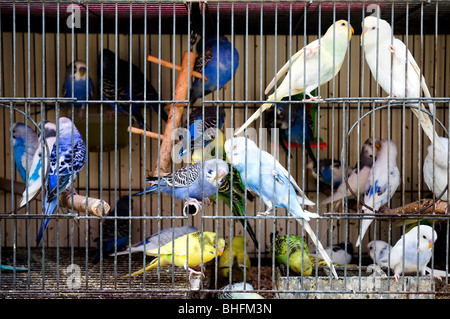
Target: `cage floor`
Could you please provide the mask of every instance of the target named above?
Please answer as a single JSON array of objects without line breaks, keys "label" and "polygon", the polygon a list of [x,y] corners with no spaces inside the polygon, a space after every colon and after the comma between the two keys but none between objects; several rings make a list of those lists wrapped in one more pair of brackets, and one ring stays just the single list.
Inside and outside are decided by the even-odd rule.
[{"label": "cage floor", "polygon": [[[186,278],[186,271],[181,268],[168,266],[160,268],[159,275],[157,270],[146,272],[145,277],[141,275],[134,277],[126,276],[131,272],[141,269],[143,265],[143,258],[134,253],[130,261],[128,255],[118,256],[115,264],[115,257],[107,257],[103,262],[94,265],[91,261],[95,251],[89,251],[88,261],[86,265],[86,249],[54,248],[46,248],[44,254],[42,248],[31,248],[29,254],[27,249],[18,248],[16,252],[16,267],[28,268],[24,271],[14,271],[2,269],[0,279],[0,298],[120,298],[162,298],[166,299],[181,298],[188,298],[189,287]],[[12,266],[14,259],[12,249],[1,249],[2,265]],[[73,273],[71,264],[75,265]],[[147,263],[152,259],[148,258]]]}]

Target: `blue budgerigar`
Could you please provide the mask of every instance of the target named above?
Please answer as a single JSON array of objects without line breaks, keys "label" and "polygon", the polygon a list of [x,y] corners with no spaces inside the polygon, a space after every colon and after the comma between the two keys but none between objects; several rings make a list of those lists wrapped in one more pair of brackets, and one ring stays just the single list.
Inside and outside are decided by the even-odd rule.
[{"label": "blue budgerigar", "polygon": [[269,215],[274,206],[287,209],[297,220],[304,228],[324,258],[327,264],[331,269],[336,278],[338,277],[330,259],[308,222],[312,218],[316,218],[320,215],[305,210],[302,206],[307,205],[315,205],[300,188],[294,179],[289,173],[271,154],[259,149],[255,142],[245,137],[239,137],[226,140],[224,148],[227,156],[227,160],[239,171],[243,184],[262,199],[268,209],[259,215]]},{"label": "blue budgerigar", "polygon": [[[87,67],[85,62],[81,60],[77,60],[67,66],[65,80],[63,86],[63,96],[69,98],[75,98],[81,101],[85,101],[89,100],[93,98],[93,94],[94,86],[92,80],[87,73]],[[81,118],[81,111],[86,107],[87,103],[83,102],[77,102],[72,105],[78,108],[81,108],[80,113]]]},{"label": "blue budgerigar", "polygon": [[13,124],[12,133],[14,153],[14,160],[18,171],[20,176],[25,183],[27,182],[27,173],[31,174],[30,172],[33,160],[34,155],[39,146],[39,140],[38,136],[34,130],[29,126],[23,123],[18,122]]},{"label": "blue budgerigar", "polygon": [[[51,152],[49,174],[46,186],[46,191],[44,201],[44,215],[52,215],[56,210],[60,194],[71,186],[76,177],[83,167],[87,159],[87,153],[85,144],[80,133],[71,120],[62,116],[59,120],[59,134],[56,142],[55,142]],[[38,246],[51,219],[42,220],[36,243]]]},{"label": "blue budgerigar", "polygon": [[148,189],[132,195],[135,196],[157,193],[159,186],[159,190],[172,196],[180,200],[195,204],[201,208],[202,197],[206,203],[209,201],[208,197],[213,196],[217,191],[223,182],[229,171],[228,165],[224,160],[218,159],[212,159],[207,161],[193,164],[181,168],[170,174],[160,177],[159,182],[157,177],[149,177],[147,181],[153,184]]},{"label": "blue budgerigar", "polygon": [[[223,30],[218,30],[222,32],[218,36],[216,26],[209,14],[206,3],[194,3],[191,4],[191,18],[193,30],[197,35],[206,37],[198,40],[196,47],[197,55],[193,70],[203,74],[208,80],[203,82],[200,78],[195,78],[192,84],[190,94],[190,100],[193,104],[198,98],[202,98],[203,86],[204,88],[204,96],[222,89],[232,78],[236,72],[239,64],[239,54],[237,50],[223,34]],[[203,21],[202,10],[205,14],[205,25],[203,25]]]},{"label": "blue budgerigar", "polygon": [[[391,140],[387,139],[383,139],[380,141],[381,145],[377,153],[376,159],[368,176],[365,188],[364,200],[364,204],[372,208],[373,212],[366,207],[363,207],[363,213],[374,213],[378,211],[380,207],[388,203],[394,194],[400,184],[401,179],[399,170],[396,162],[397,152],[396,144]],[[373,219],[362,219],[361,224],[361,232],[356,243],[356,248],[360,245]]]},{"label": "blue budgerigar", "polygon": [[[117,93],[117,101],[144,101],[144,85],[146,82],[146,93],[145,100],[150,102],[146,105],[149,106],[158,114],[159,110],[159,105],[153,101],[158,100],[158,94],[150,82],[144,79],[144,75],[140,69],[135,65],[131,63],[131,71],[129,62],[118,57],[116,61],[116,57],[115,53],[108,49],[103,49],[103,66],[102,68],[101,59],[102,55],[99,56],[99,68],[98,72],[99,90],[102,89],[102,95],[105,100],[115,101]],[[141,112],[144,107],[145,103],[131,103],[131,115],[141,128],[149,130],[149,126],[144,124],[145,122]],[[119,103],[117,105],[117,113],[130,114],[130,107],[129,103]],[[160,112],[160,117],[166,122],[168,117],[161,105]],[[101,66],[103,71],[103,83],[101,83]],[[115,103],[109,103],[112,107],[116,109]],[[130,72],[131,72],[131,84],[130,81]],[[116,62],[117,62],[117,73],[116,70]]]},{"label": "blue budgerigar", "polygon": [[[41,145],[36,149],[31,166],[29,175],[28,180],[26,184],[27,187],[22,194],[22,198],[19,205],[22,206],[26,205],[28,195],[28,202],[41,190],[42,186],[43,179],[46,176],[49,165],[50,157],[50,153],[56,140],[56,124],[49,121],[44,122],[44,132],[43,137],[48,147],[48,150],[45,144]],[[41,139],[41,134],[39,134],[39,139]],[[45,156],[42,156],[44,151]],[[38,125],[41,127],[41,124]]]},{"label": "blue budgerigar", "polygon": [[[185,122],[184,126],[189,139],[185,141],[178,154],[178,158],[182,158],[188,154],[188,150],[193,151],[197,148],[202,148],[207,146],[216,136],[224,123],[226,114],[224,108],[218,107],[218,108],[210,106],[211,107],[199,108],[192,110],[189,116],[189,121]],[[179,136],[179,140],[185,140],[184,133]]]},{"label": "blue budgerigar", "polygon": [[[115,251],[121,251],[128,245],[130,227],[128,219],[123,219],[119,218],[115,219],[111,218],[103,219],[102,226],[102,235],[94,240],[97,244],[97,251],[93,258],[93,264],[96,264],[108,254],[112,253]],[[130,204],[130,197],[126,196],[123,196],[119,198],[113,211],[109,213],[108,217],[116,217],[114,216],[122,217],[131,215],[130,208],[131,203],[131,211],[133,208],[133,203],[132,198]]]},{"label": "blue budgerigar", "polygon": [[[334,190],[338,189],[342,182],[344,175],[349,176],[353,169],[349,167],[343,168],[340,161],[335,159],[333,160],[326,158],[319,158],[319,180],[324,183],[333,187]],[[316,162],[310,161],[306,166],[306,168],[311,174],[314,178],[317,178]]]}]

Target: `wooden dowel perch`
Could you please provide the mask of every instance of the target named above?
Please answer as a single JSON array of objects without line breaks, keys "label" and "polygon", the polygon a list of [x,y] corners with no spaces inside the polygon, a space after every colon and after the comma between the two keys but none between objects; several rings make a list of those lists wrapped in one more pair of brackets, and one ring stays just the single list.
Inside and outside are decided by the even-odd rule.
[{"label": "wooden dowel perch", "polygon": [[142,129],[134,127],[128,127],[128,132],[130,132],[134,134],[142,135],[150,138],[157,139],[161,138],[161,140],[165,137],[162,135],[158,135],[158,133],[155,133],[150,131],[146,131]]},{"label": "wooden dowel perch", "polygon": [[[159,64],[160,61],[161,63],[161,65],[165,67],[173,69],[174,67],[176,71],[180,71],[182,70],[182,66],[177,65],[167,61],[148,55],[147,60],[154,63]],[[202,73],[195,71],[191,70],[191,74],[192,76],[200,79],[205,79],[203,80],[208,81],[208,77],[206,76],[203,77]],[[196,54],[192,52],[191,52],[191,54]]]},{"label": "wooden dowel perch", "polygon": [[[169,109],[169,113],[160,148],[160,160],[156,165],[153,176],[157,176],[159,170],[161,175],[163,175],[171,172],[172,140],[172,136],[173,128],[179,128],[181,124],[181,120],[186,103],[175,103],[168,105]],[[185,52],[182,61],[181,69],[178,75],[175,90],[175,101],[186,100],[188,92],[188,84],[190,80],[188,74],[192,75],[193,68],[196,57],[196,53],[192,52]]]},{"label": "wooden dowel perch", "polygon": [[[440,201],[435,205],[436,202],[431,199],[422,199],[422,200],[409,203],[403,206],[398,207],[394,208],[383,208],[379,210],[379,214],[399,215],[412,214],[416,214],[418,213],[427,215],[435,213],[436,214],[447,214],[447,207],[448,203],[444,201]],[[348,206],[350,210],[358,211],[362,209],[362,205],[358,204],[359,203],[355,200],[352,199],[348,201]]]},{"label": "wooden dowel perch", "polygon": [[[77,211],[82,213],[86,212],[86,206],[88,214],[100,217],[108,215],[111,208],[109,204],[103,200],[98,199],[94,198],[88,197],[86,203],[86,196],[82,195],[74,194],[73,197],[73,209]],[[71,194],[67,192],[63,192],[59,198],[59,204],[61,208],[72,209],[72,198]],[[11,185],[11,180],[3,178],[0,178],[0,189],[7,192],[11,193],[12,190]],[[25,190],[25,184],[16,180],[14,183],[14,194],[20,196],[21,196]],[[41,193],[35,198],[41,201]]]}]

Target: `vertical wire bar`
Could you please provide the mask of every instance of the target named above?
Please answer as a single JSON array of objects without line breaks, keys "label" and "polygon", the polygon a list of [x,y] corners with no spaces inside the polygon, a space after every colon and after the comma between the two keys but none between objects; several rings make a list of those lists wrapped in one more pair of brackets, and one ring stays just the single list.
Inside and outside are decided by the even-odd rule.
[{"label": "vertical wire bar", "polygon": [[[16,78],[16,19],[16,13],[15,2],[13,5],[13,96],[16,97],[17,92],[16,83],[17,79]],[[17,221],[15,218],[13,221],[13,245],[14,243],[13,252],[13,263],[15,267],[16,256],[17,238]],[[14,184],[12,179],[11,206],[12,210],[16,209],[15,208],[14,195]],[[13,277],[13,286],[16,287],[16,272],[14,266]],[[13,108],[11,108],[10,113],[11,118],[11,123],[13,123]],[[25,143],[27,148],[29,141],[28,136],[26,135]],[[11,165],[11,173],[13,173],[13,165]],[[28,122],[25,118],[25,124]],[[28,170],[26,164],[26,172]],[[12,136],[12,131],[11,132],[11,138]],[[12,129],[12,124],[10,128]],[[28,175],[28,173],[25,174]]]},{"label": "vertical wire bar", "polygon": [[[86,3],[86,40],[85,44],[86,48],[86,73],[87,77],[86,86],[86,97],[89,97],[89,73],[90,69],[89,52],[89,3]],[[89,266],[88,259],[89,237],[89,232],[90,224],[89,219],[85,218],[85,270],[86,286],[87,290],[89,286]],[[91,103],[87,102],[85,108],[85,119],[86,123],[85,140],[86,149],[89,150],[89,129],[88,130],[89,122],[89,114],[90,104]],[[88,201],[89,189],[89,152],[88,150],[87,154],[85,166],[86,180],[85,190],[86,194],[86,202]],[[85,216],[88,216],[88,207],[86,207],[85,212]]]},{"label": "vertical wire bar", "polygon": [[[104,5],[102,2],[100,5],[100,44],[101,42],[100,49],[100,63],[102,67],[100,69],[100,92],[102,92],[101,97],[102,102],[104,98],[103,96],[104,74],[103,70],[104,60],[103,50],[104,48],[104,16]],[[103,222],[99,222],[99,244],[98,248],[100,251],[100,263],[99,267],[100,277],[100,289],[104,288],[103,287]],[[103,103],[100,103],[100,149],[104,148],[103,147],[102,143],[103,121]],[[118,104],[114,104],[115,108],[115,115],[117,115],[116,109]],[[117,93],[116,91],[114,99],[117,100]],[[117,88],[117,84],[115,81],[114,88]],[[117,65],[115,65],[115,70],[117,70]],[[116,11],[116,20],[117,18],[117,10]],[[117,3],[115,8],[117,9]],[[117,23],[116,26],[117,29]]]},{"label": "vertical wire bar", "polygon": [[[260,74],[261,72],[260,81],[259,100],[262,100],[263,86],[263,43],[264,45],[263,36],[263,24],[264,26],[263,19],[263,5],[261,2],[260,7]],[[258,286],[257,284],[258,289],[261,289],[261,249],[258,249],[257,256],[258,254],[258,265],[257,280]],[[258,227],[258,242],[261,243],[262,223],[261,219],[257,219]],[[245,212],[247,216],[247,194],[245,191]]]},{"label": "vertical wire bar", "polygon": [[[30,49],[31,42],[30,37],[31,39],[30,4],[29,2],[27,5],[27,69],[27,97],[31,97],[31,47]],[[26,221],[27,229],[27,270],[27,287],[29,290],[31,283],[31,269],[30,271],[31,263],[31,221],[27,219]],[[39,147],[41,147],[42,153],[44,153],[44,145],[43,141],[44,131],[44,123],[41,123],[41,135]],[[28,195],[29,197],[28,190],[26,193],[26,214],[29,215],[30,213],[30,205]],[[42,174],[42,181],[44,178],[46,174]],[[44,165],[42,165],[42,172],[44,168]],[[42,182],[42,186],[46,183]],[[1,52],[1,45],[0,50]],[[0,41],[1,44],[1,38]],[[1,82],[0,85],[1,88]]]},{"label": "vertical wire bar", "polygon": [[[135,85],[133,81],[133,61],[132,57],[133,41],[132,43],[133,35],[133,10],[132,1],[129,4],[129,68],[129,90],[130,94],[129,115],[129,127],[132,127],[132,121],[133,123],[132,115],[133,101],[135,100],[135,96],[133,94],[133,85]],[[129,141],[128,158],[129,167],[128,186],[129,184],[128,191],[131,195],[132,181],[132,141],[132,135],[131,130],[128,134]],[[129,234],[129,238],[131,238],[131,229],[132,221],[131,216],[128,220]],[[128,208],[129,216],[131,215],[131,198],[129,198],[128,204]],[[131,254],[128,254],[128,266],[131,271]],[[117,228],[117,209],[115,209],[115,217],[116,217],[114,226],[116,230]],[[114,249],[117,250],[117,231],[116,232],[115,237]],[[140,110],[141,104],[135,104],[136,108]],[[144,117],[144,125],[147,123]],[[115,265],[116,270],[118,265]],[[144,130],[146,129],[145,125]],[[145,78],[144,81],[145,84]]]}]

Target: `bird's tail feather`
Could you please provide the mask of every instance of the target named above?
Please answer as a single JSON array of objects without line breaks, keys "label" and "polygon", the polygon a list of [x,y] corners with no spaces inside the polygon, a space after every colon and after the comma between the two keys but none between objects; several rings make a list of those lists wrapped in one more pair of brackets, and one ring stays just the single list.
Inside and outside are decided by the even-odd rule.
[{"label": "bird's tail feather", "polygon": [[29,201],[33,199],[41,189],[41,184],[39,183],[33,183],[23,192],[22,197],[20,203],[19,202],[20,207],[25,206],[27,202],[27,191],[28,193],[28,199]]},{"label": "bird's tail feather", "polygon": [[143,191],[136,193],[135,193],[130,196],[139,196],[143,195],[152,194],[156,191],[157,191],[157,187],[159,186],[156,185],[152,185],[152,186],[148,188]]},{"label": "bird's tail feather", "polygon": [[430,274],[433,272],[434,277],[435,276],[444,277],[448,276],[446,271],[436,269],[432,269],[429,267],[425,267],[425,271]]},{"label": "bird's tail feather", "polygon": [[[275,95],[273,94],[271,95],[270,95],[266,102],[267,103],[262,104],[260,108],[255,111],[247,120],[235,133],[235,135],[237,135],[244,131],[245,127],[246,128],[264,112],[264,111],[272,106],[274,101],[275,101]],[[276,100],[280,100],[283,98],[281,97],[280,97]]]},{"label": "bird's tail feather", "polygon": [[[146,267],[141,269],[141,270],[135,272],[130,275],[132,277],[142,274],[145,271],[149,271],[157,267],[158,265],[158,258],[154,258]],[[160,263],[161,268],[163,265],[163,263]],[[128,277],[128,275],[127,275],[124,277]]]},{"label": "bird's tail feather", "polygon": [[[36,246],[39,246],[40,242],[41,241],[45,230],[48,226],[49,223],[51,219],[46,219],[42,221],[41,222],[40,228],[36,241]],[[52,215],[55,211],[57,207],[58,199],[56,199],[47,204],[44,212],[45,214],[46,215]]]},{"label": "bird's tail feather", "polygon": [[140,246],[134,247],[127,247],[125,250],[117,252],[118,253],[113,253],[109,254],[110,256],[119,255],[125,255],[130,253],[142,252],[144,251],[143,247],[145,246],[141,245]]},{"label": "bird's tail feather", "polygon": [[[434,141],[438,148],[445,150],[445,148],[440,140],[438,135],[433,126],[433,124],[429,116],[425,112],[421,112],[415,108],[411,108],[411,111],[415,114],[418,119],[420,119],[420,124],[424,132],[430,140],[431,143],[433,143],[433,139],[434,137]],[[426,109],[425,108],[422,103],[420,106],[422,109]],[[419,112],[423,114],[419,115]]]},{"label": "bird's tail feather", "polygon": [[358,247],[360,246],[365,235],[369,227],[372,222],[372,219],[363,219],[361,223],[361,232],[356,242],[355,246]]},{"label": "bird's tail feather", "polygon": [[323,246],[316,236],[314,232],[309,224],[306,220],[298,219],[296,220],[303,226],[305,230],[308,234],[313,242],[316,246],[318,250],[321,254],[323,258],[332,272],[336,279],[339,278],[336,271],[334,267],[331,259],[325,250]]}]

